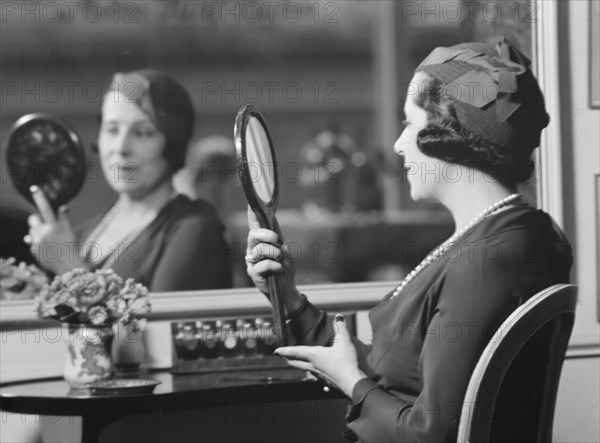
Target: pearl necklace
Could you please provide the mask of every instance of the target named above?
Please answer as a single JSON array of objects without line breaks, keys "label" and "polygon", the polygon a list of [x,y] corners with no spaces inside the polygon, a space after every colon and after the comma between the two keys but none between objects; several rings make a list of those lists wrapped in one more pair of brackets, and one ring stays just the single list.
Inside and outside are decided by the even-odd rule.
[{"label": "pearl necklace", "polygon": [[401,282],[396,288],[389,299],[390,300],[394,298],[421,272],[430,264],[438,259],[462,236],[473,227],[481,222],[487,217],[501,207],[520,197],[520,194],[516,193],[508,196],[488,207],[467,225],[462,229],[454,234],[422,260],[417,267],[412,270]]}]

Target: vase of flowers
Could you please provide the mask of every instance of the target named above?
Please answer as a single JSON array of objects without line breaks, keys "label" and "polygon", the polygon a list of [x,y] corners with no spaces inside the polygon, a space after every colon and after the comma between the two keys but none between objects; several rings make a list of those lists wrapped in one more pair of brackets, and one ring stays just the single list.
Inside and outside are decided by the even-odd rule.
[{"label": "vase of flowers", "polygon": [[77,388],[85,387],[88,383],[113,378],[114,370],[111,354],[114,335],[114,324],[119,321],[126,326],[141,327],[142,317],[150,311],[149,294],[147,288],[131,279],[124,280],[111,270],[97,270],[93,272],[82,269],[75,269],[55,277],[53,281],[42,289],[37,299],[37,310],[40,317],[56,319],[64,324],[64,340],[67,346],[67,353],[64,376],[71,386]]}]

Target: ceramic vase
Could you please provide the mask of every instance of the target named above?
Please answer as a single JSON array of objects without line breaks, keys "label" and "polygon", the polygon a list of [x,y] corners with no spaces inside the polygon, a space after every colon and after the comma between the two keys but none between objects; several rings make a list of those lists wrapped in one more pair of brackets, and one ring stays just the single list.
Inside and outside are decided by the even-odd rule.
[{"label": "ceramic vase", "polygon": [[64,340],[67,346],[67,353],[65,365],[64,378],[73,388],[82,388],[93,382],[110,379],[114,376],[114,368],[111,354],[111,350],[114,337],[114,332],[111,326],[99,326],[84,324],[69,324],[63,326]]}]

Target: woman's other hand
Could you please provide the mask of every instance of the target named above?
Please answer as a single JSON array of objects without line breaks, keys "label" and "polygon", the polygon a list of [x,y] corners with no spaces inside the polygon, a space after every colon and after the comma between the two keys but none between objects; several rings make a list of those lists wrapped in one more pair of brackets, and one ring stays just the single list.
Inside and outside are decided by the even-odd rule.
[{"label": "woman's other hand", "polygon": [[296,368],[312,372],[332,385],[336,386],[351,398],[354,386],[358,381],[367,376],[359,369],[356,350],[346,326],[345,320],[341,314],[337,314],[333,325],[335,334],[332,347],[314,346],[301,346],[283,347],[276,349],[274,353],[287,359],[288,364]]},{"label": "woman's other hand", "polygon": [[269,287],[267,278],[274,275],[279,275],[283,301],[286,312],[293,312],[303,300],[295,285],[295,268],[288,248],[284,242],[278,223],[275,220],[275,228],[278,232],[261,228],[257,218],[252,209],[248,207],[248,216],[249,230],[246,253],[246,260],[247,272],[258,289],[269,298]]},{"label": "woman's other hand", "polygon": [[30,229],[29,234],[26,238],[26,242],[30,244],[32,253],[40,265],[57,275],[77,267],[86,267],[79,255],[79,250],[74,233],[68,220],[66,206],[61,206],[56,215],[42,190],[36,186],[31,186],[32,197],[40,214],[30,214],[28,221]]}]

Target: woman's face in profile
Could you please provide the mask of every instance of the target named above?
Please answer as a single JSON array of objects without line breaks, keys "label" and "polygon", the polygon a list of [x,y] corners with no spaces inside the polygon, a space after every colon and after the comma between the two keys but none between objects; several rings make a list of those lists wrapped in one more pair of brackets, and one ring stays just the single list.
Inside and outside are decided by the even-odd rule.
[{"label": "woman's face in profile", "polygon": [[168,163],[163,155],[166,143],[166,138],[149,116],[123,94],[116,92],[107,94],[104,100],[102,108],[102,121],[99,136],[99,152],[103,171],[111,187],[118,193],[126,193],[135,198],[141,198],[153,191],[171,177],[171,173]]},{"label": "woman's face in profile", "polygon": [[[400,136],[394,145],[394,149],[397,154],[404,157],[404,166],[407,170],[407,178],[410,185],[411,197],[414,200],[419,200],[431,198],[435,198],[435,191],[436,184],[440,182],[441,176],[440,170],[441,166],[439,160],[424,154],[420,151],[417,145],[417,139],[419,132],[427,127],[428,123],[428,116],[425,110],[416,103],[416,94],[408,94],[404,108],[404,112],[406,118],[404,122],[405,128]],[[413,78],[412,82],[420,87],[424,84],[421,74],[417,73]]]}]

